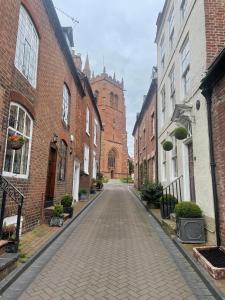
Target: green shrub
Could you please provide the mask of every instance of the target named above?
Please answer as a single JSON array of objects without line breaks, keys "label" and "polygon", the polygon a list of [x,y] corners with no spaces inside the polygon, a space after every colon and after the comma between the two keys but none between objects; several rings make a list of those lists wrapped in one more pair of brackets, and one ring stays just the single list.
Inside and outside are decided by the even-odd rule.
[{"label": "green shrub", "polygon": [[142,200],[147,201],[149,206],[149,204],[152,204],[159,205],[160,199],[162,195],[163,188],[161,184],[159,183],[152,183],[146,182],[141,188],[141,196]]},{"label": "green shrub", "polygon": [[58,217],[59,218],[63,216],[63,205],[59,204],[56,204],[55,206],[54,204],[53,217]]},{"label": "green shrub", "polygon": [[202,212],[199,206],[196,204],[192,202],[188,202],[184,201],[186,202],[182,202],[176,205],[175,209],[176,217],[179,218],[201,218],[202,216]]},{"label": "green shrub", "polygon": [[109,179],[107,177],[103,177],[103,183],[108,183]]},{"label": "green shrub", "polygon": [[86,195],[87,194],[87,190],[85,188],[81,188],[79,191],[80,196],[82,194]]},{"label": "green shrub", "polygon": [[71,207],[73,202],[73,198],[72,195],[68,194],[67,194],[65,195],[64,195],[61,201],[61,205],[63,205],[63,207]]},{"label": "green shrub", "polygon": [[132,177],[129,176],[128,178],[126,177],[120,179],[121,182],[126,183],[133,183],[133,181]]},{"label": "green shrub", "polygon": [[166,141],[163,143],[163,147],[164,151],[171,151],[173,148],[173,143],[170,141]]},{"label": "green shrub", "polygon": [[179,140],[183,140],[187,138],[188,134],[188,133],[187,129],[183,127],[178,127],[180,128],[176,128],[174,131],[174,134],[175,138]]},{"label": "green shrub", "polygon": [[160,198],[160,202],[167,203],[165,202],[173,203],[177,203],[178,202],[176,197],[172,196],[174,195],[168,194],[167,195],[166,194],[162,195],[162,197]]}]

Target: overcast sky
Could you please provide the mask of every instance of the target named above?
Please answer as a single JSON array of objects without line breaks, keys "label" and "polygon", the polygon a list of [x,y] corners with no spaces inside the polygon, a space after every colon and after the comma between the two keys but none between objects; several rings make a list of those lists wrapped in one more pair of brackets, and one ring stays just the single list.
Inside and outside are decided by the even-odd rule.
[{"label": "overcast sky", "polygon": [[[152,68],[156,63],[156,47],[154,43],[156,28],[156,22],[159,11],[162,10],[164,0],[116,0],[112,1],[100,0],[53,0],[55,6],[79,21],[74,30],[75,47],[77,52],[82,54],[83,61],[88,53],[91,67],[95,74],[101,73],[103,69],[103,60],[106,67],[106,71],[112,76],[114,71],[118,79],[124,78],[126,92],[125,94],[127,113],[128,148],[130,155],[133,155],[133,143],[132,132],[136,117],[136,113],[140,111],[143,100],[143,96],[147,93],[150,83]],[[74,26],[71,20],[58,11],[58,15],[63,26]]]}]

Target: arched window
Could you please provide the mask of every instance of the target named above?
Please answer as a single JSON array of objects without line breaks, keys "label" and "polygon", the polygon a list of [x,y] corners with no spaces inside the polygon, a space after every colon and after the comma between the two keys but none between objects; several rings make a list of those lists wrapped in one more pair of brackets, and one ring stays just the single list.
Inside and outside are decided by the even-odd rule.
[{"label": "arched window", "polygon": [[108,168],[111,169],[115,169],[116,167],[116,153],[114,149],[113,149],[109,152],[108,157]]},{"label": "arched window", "polygon": [[23,74],[32,85],[34,87],[36,87],[37,71],[38,54],[39,46],[39,38],[36,30],[32,20],[27,11],[22,5],[20,8],[19,21],[17,38],[16,51],[15,61],[15,65],[19,71]]},{"label": "arched window", "polygon": [[66,126],[70,125],[69,124],[69,119],[70,103],[70,95],[69,90],[66,85],[67,84],[64,84],[63,91],[62,109],[62,119]]},{"label": "arched window", "polygon": [[112,107],[113,109],[114,105],[114,96],[112,92],[110,94],[110,107]]},{"label": "arched window", "polygon": [[[7,133],[7,143],[4,160],[4,168],[3,175],[7,176],[11,176],[16,175],[20,178],[28,178],[29,166],[30,158],[31,142],[32,136],[33,122],[30,116],[26,110],[20,105],[15,103],[11,103],[10,107],[8,128]],[[18,136],[22,137],[24,141],[24,145],[18,150],[13,150],[10,145],[9,136]]]},{"label": "arched window", "polygon": [[68,148],[66,143],[62,140],[61,141],[60,147],[60,151],[59,156],[60,154],[58,169],[58,180],[61,181],[65,181],[66,174],[66,170],[67,154],[67,148]]},{"label": "arched window", "polygon": [[114,105],[115,103],[114,107],[117,111],[118,109],[118,96],[116,95],[115,94],[114,101],[115,102]]}]

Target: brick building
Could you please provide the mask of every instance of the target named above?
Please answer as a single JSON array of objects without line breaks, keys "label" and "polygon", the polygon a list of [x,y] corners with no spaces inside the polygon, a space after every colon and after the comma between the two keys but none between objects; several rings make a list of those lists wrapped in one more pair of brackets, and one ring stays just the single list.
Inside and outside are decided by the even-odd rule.
[{"label": "brick building", "polygon": [[[224,21],[225,17],[225,2],[207,0],[201,1],[189,0],[178,1],[166,0],[162,11],[159,15],[157,22],[157,33],[156,38],[158,58],[158,117],[159,179],[165,188],[179,181],[181,185],[181,192],[183,200],[196,202],[202,209],[206,222],[206,229],[209,241],[214,243],[215,237],[215,226],[213,192],[211,179],[207,113],[207,106],[199,88],[201,81],[214,57],[224,45],[225,41]],[[175,139],[174,131],[177,127],[185,127],[188,132],[187,138],[181,141]],[[172,141],[174,148],[170,153],[163,150],[164,141]]]},{"label": "brick building", "polygon": [[150,182],[156,182],[158,177],[157,166],[157,113],[156,109],[157,99],[157,77],[156,73],[152,73],[154,74],[147,96],[145,96],[141,111],[137,116],[137,119],[133,130],[134,144],[134,184],[138,189],[146,179]]},{"label": "brick building", "polygon": [[[70,28],[62,29],[51,0],[21,0],[10,0],[1,2],[0,19],[0,116],[1,123],[0,142],[0,165],[1,173],[21,191],[25,197],[23,212],[23,224],[24,230],[28,230],[43,221],[44,208],[58,201],[66,193],[72,193],[74,200],[78,201],[78,192],[80,184],[80,170],[84,171],[86,177],[81,179],[81,185],[88,188],[91,178],[95,176],[97,163],[100,159],[100,141],[101,121],[93,94],[87,79],[75,66],[71,49],[73,42]],[[17,134],[25,137],[25,144],[20,151],[11,150],[8,141],[8,137],[13,134]]]},{"label": "brick building", "polygon": [[225,76],[224,72],[225,58],[225,48],[223,50],[210,66],[201,86],[202,92],[206,99],[208,115],[208,123],[210,142],[210,151],[211,169],[215,209],[215,215],[217,227],[217,241],[218,245],[225,245],[225,166],[224,162],[225,142],[224,134],[225,130]]},{"label": "brick building", "polygon": [[103,73],[97,76],[93,76],[91,80],[91,85],[93,90],[97,97],[98,108],[100,113],[103,125],[104,131],[102,134],[101,151],[101,170],[104,175],[109,178],[119,178],[127,176],[128,168],[127,134],[126,129],[126,112],[124,94],[124,87],[123,80],[120,82],[116,80],[115,73],[113,78],[107,74],[104,67]]}]

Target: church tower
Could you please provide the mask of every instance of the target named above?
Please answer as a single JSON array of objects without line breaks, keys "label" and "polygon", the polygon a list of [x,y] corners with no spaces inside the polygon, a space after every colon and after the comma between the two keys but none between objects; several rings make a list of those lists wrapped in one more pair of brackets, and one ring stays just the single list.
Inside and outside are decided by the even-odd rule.
[{"label": "church tower", "polygon": [[128,168],[127,132],[126,131],[126,111],[124,93],[124,88],[123,79],[119,82],[116,78],[115,72],[113,77],[109,76],[106,72],[105,66],[102,74],[96,76],[92,75],[91,82],[92,89],[97,98],[97,103],[104,129],[102,134],[101,149],[101,166],[100,164],[101,171],[107,178],[119,178],[127,176]]}]

